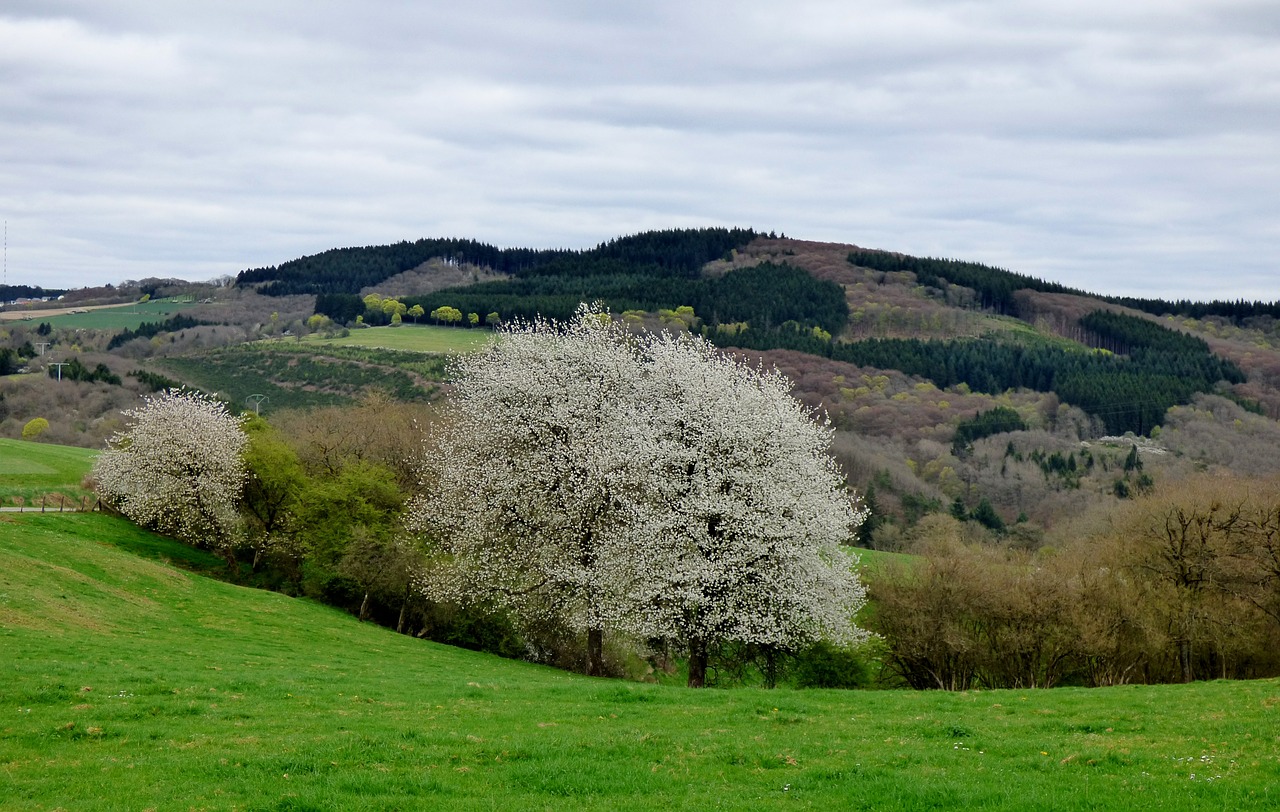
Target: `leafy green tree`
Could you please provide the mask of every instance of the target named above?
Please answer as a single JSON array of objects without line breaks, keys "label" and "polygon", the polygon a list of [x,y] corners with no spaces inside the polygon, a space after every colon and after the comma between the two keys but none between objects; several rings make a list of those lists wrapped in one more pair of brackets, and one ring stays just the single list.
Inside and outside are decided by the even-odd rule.
[{"label": "leafy green tree", "polygon": [[301,553],[295,537],[297,528],[295,517],[299,507],[299,500],[307,485],[307,479],[298,456],[277,430],[260,417],[249,417],[244,424],[248,440],[244,456],[246,471],[241,502],[249,543],[254,552],[253,568],[257,568],[264,557],[275,554],[296,558]]},{"label": "leafy green tree", "polygon": [[394,474],[384,467],[366,463],[355,463],[345,467],[334,477],[310,478],[299,491],[295,513],[296,529],[307,565],[303,587],[309,594],[339,603],[345,602],[339,565],[356,539],[369,539],[381,544],[389,541],[398,531],[405,497],[397,485]]},{"label": "leafy green tree", "polygon": [[463,317],[462,311],[454,307],[445,305],[437,308],[431,312],[431,317],[437,321],[452,325],[460,323]]}]

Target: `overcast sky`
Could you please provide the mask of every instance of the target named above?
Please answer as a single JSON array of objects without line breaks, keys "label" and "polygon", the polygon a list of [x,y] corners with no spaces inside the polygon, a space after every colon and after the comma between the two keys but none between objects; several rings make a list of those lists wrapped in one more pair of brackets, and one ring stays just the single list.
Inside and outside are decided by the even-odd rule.
[{"label": "overcast sky", "polygon": [[1275,0],[1163,0],[728,2],[470,1],[236,0],[192,4],[145,0],[0,0],[0,215],[7,223],[7,283],[72,288],[154,276],[206,279],[333,248],[432,237],[469,237],[502,246],[587,248],[613,237],[654,228],[721,225],[992,264],[1101,293],[1167,297],[1280,299],[1280,9]]}]

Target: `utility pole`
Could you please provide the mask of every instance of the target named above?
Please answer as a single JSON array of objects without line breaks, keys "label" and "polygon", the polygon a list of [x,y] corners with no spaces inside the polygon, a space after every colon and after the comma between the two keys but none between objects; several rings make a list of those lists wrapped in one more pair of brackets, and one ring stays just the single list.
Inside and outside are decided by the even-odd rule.
[{"label": "utility pole", "polygon": [[35,342],[34,345],[35,347],[39,348],[39,353],[42,357],[44,355],[45,351],[50,345],[51,342]]},{"label": "utility pole", "polygon": [[48,365],[57,367],[58,373],[57,380],[61,382],[61,371],[62,367],[70,365],[70,362],[52,362]]}]

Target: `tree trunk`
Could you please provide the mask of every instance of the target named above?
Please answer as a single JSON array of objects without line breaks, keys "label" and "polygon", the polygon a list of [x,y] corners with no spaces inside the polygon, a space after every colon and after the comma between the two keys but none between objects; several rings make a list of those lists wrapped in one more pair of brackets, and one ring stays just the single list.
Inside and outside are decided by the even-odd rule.
[{"label": "tree trunk", "polygon": [[1181,669],[1183,683],[1191,683],[1194,679],[1192,667],[1192,662],[1191,639],[1184,639],[1179,641],[1179,658]]},{"label": "tree trunk", "polygon": [[370,594],[367,590],[363,598],[359,611],[359,620],[363,622],[367,620],[369,615]]},{"label": "tree trunk", "polygon": [[412,597],[413,585],[413,581],[411,578],[406,580],[406,586],[402,600],[402,604],[396,628],[397,633],[404,634],[408,617],[408,608]]},{"label": "tree trunk", "polygon": [[702,638],[696,638],[689,640],[689,673],[687,685],[691,688],[705,688],[708,655],[706,641]]},{"label": "tree trunk", "polygon": [[604,676],[603,643],[603,629],[598,627],[588,628],[587,645],[587,653],[588,657],[587,672],[588,676]]}]

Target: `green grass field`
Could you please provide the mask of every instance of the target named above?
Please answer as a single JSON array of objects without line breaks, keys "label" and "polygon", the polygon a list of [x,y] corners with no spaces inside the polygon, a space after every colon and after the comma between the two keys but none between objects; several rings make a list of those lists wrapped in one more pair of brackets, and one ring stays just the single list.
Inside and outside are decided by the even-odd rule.
[{"label": "green grass field", "polygon": [[43,502],[52,507],[59,503],[53,497],[59,493],[76,504],[91,496],[79,486],[89,471],[97,452],[87,449],[0,438],[0,506],[40,506]]},{"label": "green grass field", "polygon": [[147,302],[93,310],[88,312],[47,317],[38,317],[32,320],[38,323],[46,322],[57,328],[86,329],[135,329],[144,322],[159,322],[176,315],[184,309],[194,306],[194,303],[180,303],[167,300],[156,300]]},{"label": "green grass field", "polygon": [[313,336],[306,337],[302,342],[322,345],[354,346],[433,353],[455,353],[472,351],[482,346],[492,334],[490,330],[456,328],[427,325],[404,324],[397,327],[375,327],[351,330],[349,336],[340,338],[321,338]]},{"label": "green grass field", "polygon": [[1221,682],[1176,686],[951,693],[806,691],[747,689],[703,690],[592,679],[407,638],[304,600],[234,586],[197,574],[220,565],[211,557],[99,514],[0,514],[0,807],[7,809],[757,809],[1271,809],[1280,804],[1280,681]]}]

